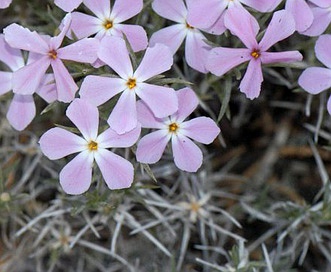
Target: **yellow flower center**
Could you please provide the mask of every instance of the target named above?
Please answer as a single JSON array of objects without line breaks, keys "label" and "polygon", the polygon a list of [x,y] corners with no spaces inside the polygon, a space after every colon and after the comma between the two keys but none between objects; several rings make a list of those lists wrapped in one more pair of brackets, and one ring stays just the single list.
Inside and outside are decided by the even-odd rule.
[{"label": "yellow flower center", "polygon": [[128,83],[126,83],[129,88],[132,89],[135,87],[136,87],[136,79],[132,78],[131,78],[126,82]]},{"label": "yellow flower center", "polygon": [[113,22],[109,20],[106,20],[103,25],[106,30],[108,30],[112,28],[113,26]]},{"label": "yellow flower center", "polygon": [[173,123],[169,125],[169,132],[174,133],[178,130],[179,126],[175,123]]},{"label": "yellow flower center", "polygon": [[260,57],[260,51],[255,49],[256,50],[252,51],[251,56],[256,59]]},{"label": "yellow flower center", "polygon": [[95,141],[90,141],[88,145],[88,149],[91,151],[96,151],[98,148],[98,143],[94,142]]},{"label": "yellow flower center", "polygon": [[57,53],[54,49],[50,51],[49,50],[48,55],[49,57],[54,60],[57,58]]}]

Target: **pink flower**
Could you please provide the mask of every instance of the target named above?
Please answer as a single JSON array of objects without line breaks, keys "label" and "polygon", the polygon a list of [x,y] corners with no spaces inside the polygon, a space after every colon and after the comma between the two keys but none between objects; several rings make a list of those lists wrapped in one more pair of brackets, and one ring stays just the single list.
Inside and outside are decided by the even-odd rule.
[{"label": "pink flower", "polygon": [[96,17],[79,12],[72,12],[72,20],[71,27],[68,32],[68,37],[75,36],[79,39],[91,36],[96,33],[96,38],[100,39],[107,35],[117,36],[122,37],[124,33],[134,51],[139,51],[145,49],[147,46],[147,36],[145,31],[141,26],[135,25],[121,24],[125,21],[138,14],[143,9],[143,0],[136,0],[132,1],[122,0],[116,0],[112,9],[111,9],[109,0],[85,0],[84,3],[92,12]]},{"label": "pink flower", "polygon": [[14,73],[13,78],[13,92],[23,95],[33,94],[39,86],[49,66],[53,69],[56,87],[58,94],[58,101],[69,102],[73,100],[78,87],[61,60],[70,60],[80,62],[93,63],[97,58],[97,51],[99,47],[99,41],[95,39],[85,39],[81,40],[62,48],[60,46],[65,35],[70,25],[71,18],[69,13],[64,19],[63,23],[64,27],[59,35],[55,37],[42,36],[23,27],[16,24],[12,24],[4,29],[5,37],[6,41],[11,47],[20,49],[39,54],[40,56],[37,60],[23,67]]},{"label": "pink flower", "polygon": [[54,160],[62,158],[71,154],[79,152],[79,154],[70,161],[61,171],[59,177],[60,183],[64,191],[69,194],[81,194],[87,191],[91,184],[93,163],[95,160],[107,185],[111,189],[120,189],[130,187],[133,181],[134,170],[132,164],[128,161],[108,150],[108,148],[115,147],[128,147],[133,145],[138,139],[140,132],[140,127],[137,127],[131,131],[123,135],[119,135],[109,128],[98,136],[99,116],[98,109],[90,104],[86,101],[79,99],[75,99],[69,106],[66,112],[68,117],[82,133],[83,137],[79,136],[61,128],[55,128],[51,129],[44,134],[39,141],[42,152],[50,159]]},{"label": "pink flower", "polygon": [[190,11],[188,15],[188,20],[194,25],[199,28],[204,29],[208,29],[218,35],[223,33],[226,29],[224,22],[224,17],[227,11],[227,8],[231,8],[235,6],[242,6],[241,3],[253,8],[254,9],[261,12],[269,12],[274,10],[279,4],[282,0],[262,0],[258,1],[254,0],[203,0],[205,1],[197,0],[189,0],[188,4]]},{"label": "pink flower", "polygon": [[185,40],[185,58],[188,65],[194,69],[203,73],[206,73],[205,62],[207,56],[210,49],[210,46],[205,43],[206,37],[193,25],[187,19],[191,9],[187,9],[183,1],[184,0],[154,0],[152,4],[153,10],[161,16],[177,23],[177,24],[164,28],[153,33],[150,40],[150,45],[153,45],[157,43],[161,43],[168,46],[174,55],[184,40]]},{"label": "pink flower", "polygon": [[58,7],[67,12],[70,12],[78,7],[83,1],[84,0],[55,0],[54,2]]},{"label": "pink flower", "polygon": [[100,45],[99,58],[113,69],[121,78],[96,76],[88,76],[84,79],[79,94],[82,99],[86,99],[91,103],[98,106],[104,103],[116,95],[122,93],[109,117],[108,122],[111,128],[120,134],[130,131],[137,126],[136,95],[143,100],[157,117],[165,117],[175,112],[178,108],[177,98],[175,92],[172,88],[154,85],[144,82],[147,80],[161,73],[170,69],[173,63],[173,58],[171,53],[166,45],[157,44],[153,47],[148,47],[142,60],[135,72],[131,64],[130,57],[125,42],[122,38],[110,36],[106,36],[102,40]]},{"label": "pink flower", "polygon": [[0,0],[0,9],[4,9],[8,7],[9,7],[10,3],[11,5],[12,0]]},{"label": "pink flower", "polygon": [[253,16],[245,17],[246,10],[237,8],[235,9],[229,9],[225,17],[225,23],[232,34],[238,36],[247,48],[229,48],[219,47],[211,50],[206,66],[209,71],[220,77],[233,68],[245,62],[249,61],[248,67],[239,87],[241,92],[245,93],[248,98],[253,99],[259,96],[261,89],[261,84],[263,80],[262,69],[262,64],[281,62],[302,61],[302,55],[297,51],[275,52],[267,52],[271,46],[279,41],[284,39],[291,35],[295,30],[295,23],[293,18],[290,13],[284,10],[275,12],[267,29],[261,41],[257,43],[256,36],[259,30],[259,25]]},{"label": "pink flower", "polygon": [[305,0],[287,0],[286,2],[285,9],[291,13],[295,21],[296,26],[296,30],[301,33],[311,26],[313,22],[313,13],[310,6],[308,4]]},{"label": "pink flower", "polygon": [[302,34],[309,36],[318,36],[322,34],[327,28],[331,22],[331,1],[329,0],[310,0],[311,4],[311,10],[313,15],[313,19],[312,23],[309,28],[302,32]]},{"label": "pink flower", "polygon": [[138,161],[144,163],[155,163],[159,161],[169,141],[172,143],[172,150],[176,166],[182,170],[195,173],[202,164],[203,156],[201,151],[198,146],[191,141],[190,138],[198,142],[205,144],[210,144],[219,134],[220,130],[211,118],[203,117],[198,117],[188,121],[184,121],[193,111],[198,105],[198,100],[194,92],[188,88],[184,88],[176,92],[180,108],[176,113],[166,118],[156,118],[145,104],[139,101],[137,106],[138,110],[138,118],[143,128],[156,128],[157,130],[145,136],[138,142],[136,156]]},{"label": "pink flower", "polygon": [[[315,47],[315,51],[317,59],[324,64],[328,68],[320,67],[310,67],[305,70],[301,75],[298,80],[299,85],[307,92],[313,94],[317,94],[321,92],[330,88],[331,86],[331,54],[330,50],[331,46],[331,35],[327,34],[329,35],[324,35],[320,36],[316,42]],[[331,96],[330,96],[327,103],[327,108],[330,115],[331,115]]]},{"label": "pink flower", "polygon": [[[26,95],[14,94],[13,98],[11,102],[6,116],[9,122],[15,129],[20,131],[26,128],[32,121],[36,114],[36,109],[33,97],[33,95]],[[11,71],[0,71],[0,95],[4,94],[12,90],[12,82],[13,72],[18,70],[25,65],[23,57],[20,50],[11,48],[4,40],[4,35],[0,33],[0,61],[7,65]],[[49,103],[55,100],[56,91],[53,84],[46,84],[54,80],[53,75],[47,75],[45,76],[36,92],[45,100]],[[34,60],[31,54],[28,59],[28,63]]]}]

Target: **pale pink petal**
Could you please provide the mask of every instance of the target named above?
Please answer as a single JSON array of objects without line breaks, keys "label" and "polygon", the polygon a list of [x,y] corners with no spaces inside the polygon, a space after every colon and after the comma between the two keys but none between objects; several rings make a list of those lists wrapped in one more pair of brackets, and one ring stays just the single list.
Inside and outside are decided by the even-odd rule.
[{"label": "pale pink petal", "polygon": [[92,38],[85,38],[81,40],[80,40],[65,47],[58,49],[58,58],[67,60],[71,60],[77,62],[88,63],[92,63],[96,61],[98,57],[97,54],[99,47],[100,43],[98,39]]},{"label": "pale pink petal", "polygon": [[208,70],[205,68],[206,62],[207,57],[211,48],[204,40],[206,40],[206,36],[205,38],[202,33],[196,30],[189,30],[186,37],[185,50],[185,56],[187,64],[194,69],[198,71],[203,73],[207,73]]},{"label": "pale pink petal", "polygon": [[263,52],[260,57],[263,64],[283,62],[288,63],[286,62],[290,62],[301,61],[303,57],[299,51],[285,51],[283,52]]},{"label": "pale pink petal", "polygon": [[129,19],[136,15],[142,10],[143,6],[143,0],[134,0],[130,1],[124,0],[116,0],[112,9],[110,18],[114,18],[114,22],[119,23],[120,23]]},{"label": "pale pink petal", "polygon": [[98,136],[97,141],[99,145],[100,148],[115,148],[119,147],[120,148],[124,148],[129,147],[136,143],[140,135],[141,131],[141,125],[139,124],[138,123],[137,127],[130,131],[123,134],[119,134],[110,128],[109,128],[102,133]]},{"label": "pale pink petal", "polygon": [[44,56],[36,61],[28,65],[21,68],[13,73],[13,92],[24,95],[30,95],[34,93],[40,85],[40,84],[44,77],[47,70],[50,65],[51,60],[48,56]]},{"label": "pale pink petal", "polygon": [[195,172],[201,167],[203,158],[202,152],[199,147],[190,140],[190,139],[183,135],[177,135],[179,134],[172,136],[172,148],[174,159],[175,165],[180,169],[189,172]]},{"label": "pale pink petal", "polygon": [[68,13],[63,19],[61,22],[60,27],[61,31],[58,35],[51,38],[49,42],[50,46],[50,49],[56,50],[61,46],[62,42],[68,31],[70,27],[71,21],[71,13]]},{"label": "pale pink petal", "polygon": [[7,65],[12,71],[15,71],[24,66],[24,60],[21,51],[22,50],[11,48],[5,40],[3,34],[1,34],[0,37],[0,61]]},{"label": "pale pink petal", "polygon": [[148,47],[142,60],[140,64],[134,74],[134,76],[138,82],[142,82],[152,77],[160,74],[170,69],[173,64],[173,57],[168,47],[162,44],[156,44],[152,47]]},{"label": "pale pink petal", "polygon": [[32,95],[21,95],[15,94],[10,105],[6,116],[9,122],[16,130],[21,131],[25,129],[32,121],[36,114],[36,109],[34,101]]},{"label": "pale pink petal", "polygon": [[318,67],[310,67],[303,71],[298,80],[298,84],[306,91],[312,94],[317,94],[331,87],[331,70],[326,68]]},{"label": "pale pink petal", "polygon": [[329,68],[331,68],[331,56],[330,52],[331,44],[331,36],[330,34],[326,34],[321,36],[320,36],[316,42],[315,47],[315,52],[317,59],[323,63],[323,64]]},{"label": "pale pink petal", "polygon": [[187,14],[187,10],[183,1],[184,0],[171,0],[173,1],[165,0],[154,0],[152,4],[152,7],[155,12],[161,16],[165,18],[176,22],[183,23],[185,20]]},{"label": "pale pink petal", "polygon": [[251,60],[248,65],[246,72],[241,82],[239,87],[241,92],[245,93],[245,94],[249,99],[253,99],[259,96],[261,89],[261,84],[263,80],[262,70],[261,66],[261,62],[258,60]]},{"label": "pale pink petal", "polygon": [[315,4],[315,5],[323,8],[327,8],[331,6],[331,0],[311,0],[309,1]]},{"label": "pale pink petal", "polygon": [[12,73],[10,72],[4,72],[0,71],[0,95],[2,95],[12,90]]},{"label": "pale pink petal", "polygon": [[80,153],[65,166],[60,172],[59,177],[60,183],[64,192],[68,194],[75,195],[81,194],[87,191],[91,184],[92,176],[93,158],[93,154],[88,151],[84,151]]},{"label": "pale pink petal", "polygon": [[129,188],[133,181],[134,173],[134,169],[131,163],[125,159],[105,149],[101,149],[96,152],[95,157],[96,162],[99,167],[103,177],[108,187],[113,190],[118,189]]},{"label": "pale pink petal", "polygon": [[98,106],[106,102],[119,93],[127,88],[126,81],[120,78],[105,77],[101,76],[97,76],[89,75],[83,81],[79,93],[81,98],[86,100],[93,105]]},{"label": "pale pink petal", "polygon": [[136,97],[135,92],[127,88],[121,95],[118,101],[110,115],[108,119],[108,122],[111,128],[117,132],[118,134],[122,134],[130,131],[136,127],[137,125]]},{"label": "pale pink petal", "polygon": [[188,5],[187,22],[192,26],[202,29],[210,28],[220,17],[228,5],[227,1],[213,0],[203,0],[205,1],[198,0],[190,1]]},{"label": "pale pink petal", "polygon": [[178,99],[178,106],[179,104],[178,110],[174,115],[175,120],[179,122],[181,122],[189,116],[195,109],[198,106],[199,102],[197,97],[193,90],[190,90],[192,89],[186,87],[177,91],[176,90],[176,94]]},{"label": "pale pink petal", "polygon": [[56,87],[54,76],[53,74],[46,74],[40,85],[41,86],[37,89],[36,93],[48,103],[54,102],[57,98],[58,97]]},{"label": "pale pink petal", "polygon": [[241,2],[242,3],[248,6],[253,8],[258,11],[263,12],[270,12],[274,10],[280,3],[283,0],[262,0],[258,1],[254,0],[240,0]]},{"label": "pale pink petal", "polygon": [[155,163],[160,160],[165,149],[170,139],[171,135],[166,132],[168,131],[164,130],[157,130],[157,131],[150,133],[145,136],[139,141],[137,145],[136,156],[138,162],[151,164]]},{"label": "pale pink petal", "polygon": [[187,28],[182,24],[176,24],[159,30],[153,33],[150,39],[150,46],[154,46],[155,44],[160,43],[165,45],[168,46],[172,53],[173,54],[175,54],[184,40],[186,36],[187,32]]},{"label": "pale pink petal", "polygon": [[227,11],[226,9],[222,14],[211,27],[203,29],[203,31],[214,35],[219,35],[223,34],[226,30],[227,29],[224,24],[224,18]]},{"label": "pale pink petal", "polygon": [[261,51],[264,51],[268,50],[271,46],[293,34],[295,30],[295,22],[291,13],[285,10],[281,10],[274,13],[272,18],[270,22],[262,39],[259,44]]},{"label": "pale pink petal", "polygon": [[300,32],[304,31],[312,24],[313,20],[313,14],[310,7],[309,6],[305,0],[287,0],[286,3],[285,9],[289,11],[292,15],[295,21],[296,26],[296,30]]},{"label": "pale pink petal", "polygon": [[227,10],[224,18],[224,22],[225,26],[229,29],[231,33],[239,38],[244,44],[247,48],[253,49],[257,47],[256,36],[259,30],[259,25],[255,18],[245,9],[241,6],[236,5]]},{"label": "pale pink petal", "polygon": [[198,117],[191,120],[184,122],[180,124],[180,133],[198,142],[205,144],[209,144],[213,142],[220,132],[220,130],[216,124],[211,118],[205,117]]},{"label": "pale pink petal", "polygon": [[4,9],[8,7],[9,7],[10,3],[11,5],[12,0],[1,0],[0,3],[0,9]]},{"label": "pale pink petal", "polygon": [[329,25],[331,21],[331,11],[328,9],[326,9],[318,7],[314,7],[310,10],[312,10],[314,19],[313,22],[309,28],[301,33],[302,34],[309,36],[318,36],[320,35],[326,30]]},{"label": "pale pink petal", "polygon": [[89,103],[85,100],[81,99],[76,99],[68,106],[66,113],[67,117],[71,120],[80,131],[83,135],[84,138],[88,141],[93,140],[93,141],[97,138],[99,122],[99,113],[97,107],[96,107]]},{"label": "pale pink petal", "polygon": [[58,7],[67,12],[70,12],[76,8],[81,4],[83,0],[69,0],[71,1],[65,0],[55,0],[54,2]]},{"label": "pale pink petal", "polygon": [[72,15],[72,21],[70,27],[70,28],[67,33],[67,36],[72,39],[76,36],[79,40],[80,39],[91,36],[92,35],[100,31],[100,30],[102,26],[102,21],[96,17],[79,12],[73,12]]},{"label": "pale pink petal", "polygon": [[105,36],[102,40],[100,44],[100,49],[98,55],[99,58],[108,65],[122,78],[127,79],[132,76],[133,72],[131,62],[127,48],[125,42],[122,38],[111,36]]},{"label": "pale pink petal", "polygon": [[146,32],[143,27],[136,25],[119,24],[115,26],[120,32],[124,33],[134,52],[137,52],[146,49],[147,45],[148,45],[148,41]]},{"label": "pale pink petal", "polygon": [[155,116],[155,117],[160,118],[166,117],[174,113],[178,110],[178,100],[174,89],[168,87],[155,85],[144,83],[139,83],[136,89],[136,93],[146,104],[151,110]]},{"label": "pale pink petal", "polygon": [[145,128],[157,128],[159,129],[164,128],[165,125],[164,124],[163,119],[156,118],[153,113],[147,105],[141,100],[140,99],[137,103],[137,108],[138,120],[142,127]]},{"label": "pale pink petal", "polygon": [[331,115],[331,96],[330,96],[327,103],[327,109],[329,114]]},{"label": "pale pink petal", "polygon": [[82,138],[73,133],[68,131],[61,128],[56,127],[49,130],[41,136],[39,142],[41,150],[45,156],[52,160],[59,159],[74,153],[80,152],[87,149],[87,142]]},{"label": "pale pink petal", "polygon": [[109,18],[111,9],[110,8],[110,1],[108,0],[83,0],[85,6],[89,8],[98,18],[103,19]]},{"label": "pale pink petal", "polygon": [[212,73],[218,76],[222,76],[223,75],[233,68],[251,59],[251,53],[249,49],[235,48],[228,48],[218,47],[220,48],[215,48],[211,50],[208,56],[206,63],[206,68]]},{"label": "pale pink petal", "polygon": [[69,72],[60,59],[57,59],[53,61],[52,60],[51,65],[53,70],[55,81],[58,96],[58,100],[62,102],[70,102],[75,98],[75,94],[78,89],[78,87]]},{"label": "pale pink petal", "polygon": [[32,32],[28,29],[21,26],[15,23],[6,27],[3,31],[5,35],[5,39],[6,41],[11,47],[20,49],[33,52],[42,54],[46,54],[49,50],[48,44],[47,44],[44,40],[38,33],[34,31]]}]

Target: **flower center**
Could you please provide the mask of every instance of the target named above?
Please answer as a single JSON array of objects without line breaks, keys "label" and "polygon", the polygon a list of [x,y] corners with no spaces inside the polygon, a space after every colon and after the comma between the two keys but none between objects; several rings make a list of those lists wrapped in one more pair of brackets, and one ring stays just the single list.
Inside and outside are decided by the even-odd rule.
[{"label": "flower center", "polygon": [[254,49],[251,53],[251,56],[256,59],[260,57],[260,55],[261,55],[259,50],[258,49]]},{"label": "flower center", "polygon": [[135,87],[136,87],[136,79],[132,78],[131,78],[126,82],[128,83],[126,83],[129,88],[132,89]]},{"label": "flower center", "polygon": [[106,30],[108,30],[112,28],[113,26],[113,22],[107,19],[104,23],[103,25]]},{"label": "flower center", "polygon": [[50,51],[49,50],[48,55],[49,57],[54,60],[57,58],[57,53],[54,49]]},{"label": "flower center", "polygon": [[194,29],[194,27],[193,27],[189,24],[186,22],[186,28],[190,29]]},{"label": "flower center", "polygon": [[178,130],[179,126],[175,123],[171,123],[169,126],[169,132],[174,133]]},{"label": "flower center", "polygon": [[98,143],[93,141],[90,141],[88,145],[89,152],[90,151],[96,151],[98,148]]}]

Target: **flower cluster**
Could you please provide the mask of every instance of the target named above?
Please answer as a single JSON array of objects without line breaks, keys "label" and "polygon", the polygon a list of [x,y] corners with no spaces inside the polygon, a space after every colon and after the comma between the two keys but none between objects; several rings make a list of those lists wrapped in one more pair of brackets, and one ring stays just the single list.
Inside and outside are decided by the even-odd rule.
[{"label": "flower cluster", "polygon": [[[8,109],[7,118],[14,129],[23,130],[31,123],[37,111],[32,96],[36,93],[49,103],[56,101],[67,103],[66,115],[81,133],[82,137],[61,128],[54,128],[43,134],[40,140],[40,148],[49,159],[54,160],[79,152],[62,170],[59,177],[63,190],[70,194],[80,194],[88,190],[91,184],[94,159],[109,189],[129,188],[134,180],[134,167],[129,161],[112,152],[109,148],[127,148],[136,144],[136,161],[151,164],[158,162],[170,141],[175,165],[182,170],[195,173],[203,163],[203,153],[193,141],[205,144],[211,144],[221,131],[210,117],[189,118],[199,104],[199,96],[190,88],[186,87],[176,90],[179,86],[162,84],[160,75],[173,67],[174,57],[185,40],[185,64],[197,71],[205,74],[209,72],[220,77],[238,67],[247,68],[238,88],[251,100],[260,96],[263,79],[262,66],[277,63],[289,63],[302,61],[302,54],[297,50],[281,52],[276,51],[274,45],[292,35],[295,31],[308,36],[317,36],[323,33],[331,21],[329,1],[286,0],[285,9],[279,9],[281,0],[264,0],[259,2],[248,0],[186,0],[154,0],[150,7],[159,16],[167,19],[170,25],[151,33],[150,39],[142,26],[124,22],[145,11],[143,0],[115,0],[112,7],[109,0],[81,0],[69,1],[55,0],[54,4],[67,13],[58,27],[57,35],[51,36],[36,32],[15,23],[6,27],[0,37],[0,61],[10,69],[0,72],[0,95],[13,90],[13,99]],[[318,38],[315,49],[317,57],[327,68],[311,67],[304,71],[298,82],[303,89],[315,94],[331,87],[331,56],[328,49],[331,45],[331,35],[323,35]],[[212,36],[223,37],[224,33],[237,37],[244,46],[225,46],[208,41]],[[268,27],[261,32],[258,20],[251,14],[251,10],[272,15]],[[89,67],[90,72],[78,81],[73,77],[72,64],[78,63]],[[98,136],[100,108],[107,116],[107,128]],[[11,1],[1,0],[0,8],[7,8]],[[137,63],[136,52],[142,58]],[[331,115],[331,103],[329,99],[328,108]],[[111,71],[115,73],[104,73],[99,71]]]}]

